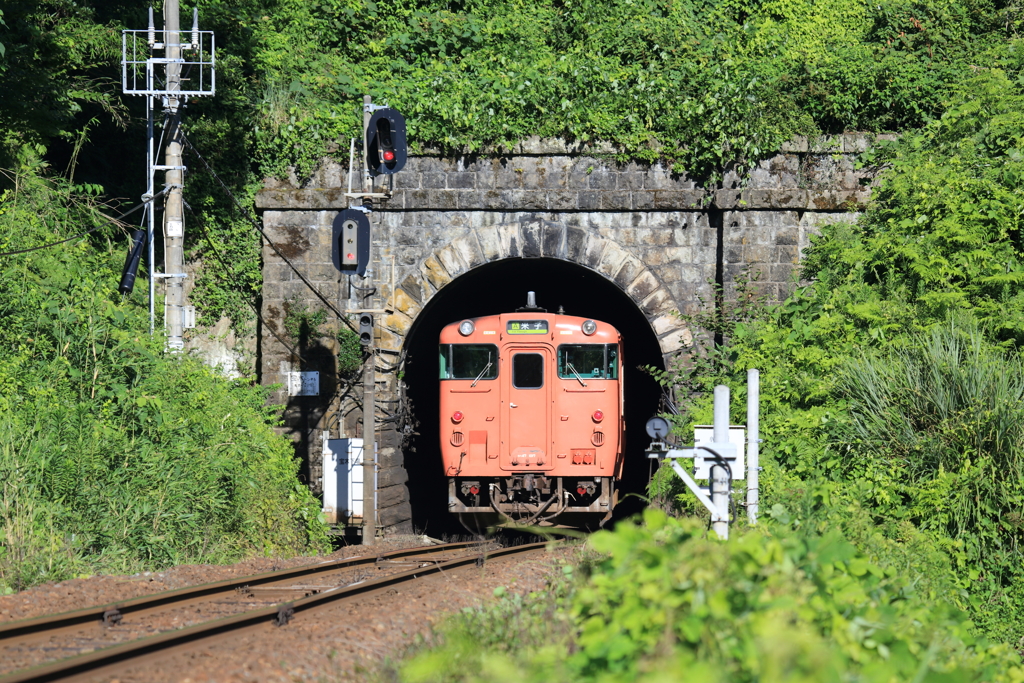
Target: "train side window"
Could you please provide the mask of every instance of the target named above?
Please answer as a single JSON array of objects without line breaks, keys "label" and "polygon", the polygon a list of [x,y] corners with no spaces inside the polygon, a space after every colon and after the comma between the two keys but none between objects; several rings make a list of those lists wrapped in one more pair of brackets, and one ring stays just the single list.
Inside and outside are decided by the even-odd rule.
[{"label": "train side window", "polygon": [[560,379],[618,379],[618,346],[614,344],[565,344],[558,347],[558,371]]},{"label": "train side window", "polygon": [[475,381],[496,379],[498,375],[498,350],[496,345],[486,344],[441,344],[439,348],[439,359],[440,379],[466,379]]},{"label": "train side window", "polygon": [[512,371],[513,387],[520,389],[535,389],[543,386],[543,374],[544,359],[542,354],[532,353],[518,353],[513,356]]}]

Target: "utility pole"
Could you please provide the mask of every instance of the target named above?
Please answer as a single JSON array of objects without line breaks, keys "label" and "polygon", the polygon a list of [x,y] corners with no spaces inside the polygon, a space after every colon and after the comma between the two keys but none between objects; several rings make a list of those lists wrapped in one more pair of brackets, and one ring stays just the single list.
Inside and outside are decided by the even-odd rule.
[{"label": "utility pole", "polygon": [[[375,364],[374,341],[372,333],[366,348],[368,356],[363,377],[363,545],[369,545],[374,542],[376,533],[376,458],[375,435]],[[373,191],[373,180],[369,170],[367,131],[372,113],[372,100],[370,95],[364,95],[363,120],[363,156],[364,164],[363,175],[364,207],[372,209],[372,198],[365,195],[371,195]],[[363,309],[373,309],[373,293],[372,280],[364,291]]]},{"label": "utility pole", "polygon": [[[156,30],[151,6],[146,30],[122,30],[122,88],[124,94],[145,96],[147,117],[146,191],[142,198],[149,203],[155,196],[155,172],[165,171],[164,204],[164,273],[157,273],[155,266],[155,207],[150,203],[147,208],[147,239],[149,284],[150,334],[155,332],[156,278],[165,279],[165,322],[168,350],[177,351],[183,349],[183,330],[194,326],[194,309],[184,305],[184,265],[183,246],[184,228],[182,191],[185,167],[182,162],[181,110],[188,98],[215,95],[215,45],[213,32],[198,29],[198,10],[193,9],[193,23],[190,38],[182,42],[179,15],[179,0],[166,0],[164,8],[164,29]],[[160,150],[154,142],[154,111],[159,105],[164,112],[165,160],[163,164],[156,163]],[[189,77],[182,79],[183,66]],[[164,57],[157,57],[156,53],[162,50]],[[183,80],[189,81],[187,87],[182,87]]]},{"label": "utility pole", "polygon": [[179,0],[166,0],[164,8],[166,71],[166,86],[168,93],[165,99],[165,112],[169,118],[166,130],[167,142],[165,150],[166,182],[167,192],[165,196],[164,217],[164,243],[166,290],[165,305],[165,322],[168,348],[177,352],[183,348],[184,262],[183,250],[184,228],[182,196],[183,178],[180,131],[181,111],[181,60],[182,54],[180,38]]}]

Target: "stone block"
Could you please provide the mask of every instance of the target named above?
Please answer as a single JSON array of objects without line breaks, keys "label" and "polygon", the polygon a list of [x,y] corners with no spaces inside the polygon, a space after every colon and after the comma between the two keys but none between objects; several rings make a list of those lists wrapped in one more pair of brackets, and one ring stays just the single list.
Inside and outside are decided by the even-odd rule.
[{"label": "stone block", "polygon": [[666,313],[657,316],[650,320],[651,327],[656,336],[660,337],[677,330],[684,326],[680,319],[677,315],[670,313]]},{"label": "stone block", "polygon": [[394,467],[396,468],[382,469],[378,475],[378,490],[404,484],[409,480],[407,470],[403,467]]},{"label": "stone block", "polygon": [[679,306],[669,289],[664,286],[661,286],[650,294],[639,306],[646,316],[650,319],[666,314],[674,310],[678,310]]},{"label": "stone block", "polygon": [[380,324],[382,328],[389,330],[402,337],[406,337],[413,323],[413,319],[401,313],[396,312],[384,315],[380,320]]},{"label": "stone block", "polygon": [[643,187],[648,191],[659,190],[691,190],[695,188],[695,184],[683,175],[674,173],[671,168],[663,165],[659,162],[651,165],[646,169]]},{"label": "stone block", "polygon": [[[378,487],[377,494],[377,504],[379,509],[390,508],[399,504],[408,502],[409,496],[407,487],[403,485],[394,485],[396,486]],[[394,468],[398,470],[404,468]]]},{"label": "stone block", "polygon": [[568,147],[566,141],[560,138],[541,138],[538,136],[531,136],[515,144],[512,151],[517,154],[540,155],[563,155],[568,153]]},{"label": "stone block", "polygon": [[421,267],[422,277],[433,286],[435,291],[439,290],[449,283],[452,279],[441,263],[437,259],[434,255],[430,255],[422,262]]},{"label": "stone block", "polygon": [[539,257],[542,255],[541,244],[541,221],[531,221],[522,223],[521,228],[522,243],[521,254],[524,257]]},{"label": "stone block", "polygon": [[588,177],[588,188],[595,190],[601,190],[608,191],[615,190],[617,182],[616,177],[617,174],[613,172],[605,165],[601,165],[595,167]]},{"label": "stone block", "polygon": [[545,205],[547,210],[554,211],[575,210],[577,207],[577,195],[576,191],[563,190],[559,191],[549,191],[546,195]]},{"label": "stone block", "polygon": [[609,211],[626,211],[631,210],[632,206],[629,192],[621,191],[609,191],[602,193],[601,201],[602,209]]},{"label": "stone block", "polygon": [[378,517],[379,525],[389,531],[393,531],[396,533],[408,533],[411,529],[412,510],[410,503],[402,503],[386,508],[378,509]]},{"label": "stone block", "polygon": [[794,245],[792,246],[779,246],[774,248],[772,255],[772,263],[797,263],[799,255],[798,247]]},{"label": "stone block", "polygon": [[493,226],[479,227],[475,230],[478,244],[480,248],[482,256],[486,262],[497,260],[503,257],[499,235]]},{"label": "stone block", "polygon": [[631,193],[632,209],[639,211],[649,211],[654,209],[654,193],[647,191],[637,191]]},{"label": "stone block", "polygon": [[720,209],[732,209],[742,206],[740,190],[723,189],[714,191],[713,205]]},{"label": "stone block", "polygon": [[427,172],[420,175],[419,189],[445,189],[447,186],[446,182],[447,174],[442,172]]},{"label": "stone block", "polygon": [[659,344],[663,354],[673,354],[684,348],[692,347],[693,341],[693,336],[689,329],[684,327],[670,333],[659,339]]},{"label": "stone block", "polygon": [[513,258],[522,256],[522,239],[520,233],[520,224],[516,222],[497,226],[497,229],[502,249],[503,258]]},{"label": "stone block", "polygon": [[570,261],[580,263],[586,248],[586,243],[588,236],[586,231],[577,227],[568,227],[566,230],[565,247],[565,258]]},{"label": "stone block", "polygon": [[601,192],[593,191],[580,191],[577,196],[578,208],[582,211],[595,211],[600,210]]},{"label": "stone block", "polygon": [[461,251],[454,246],[453,242],[436,251],[435,255],[448,273],[453,279],[464,272],[469,269],[468,263],[464,260]]},{"label": "stone block", "polygon": [[603,257],[603,253],[606,246],[612,244],[607,240],[603,239],[590,232],[582,258],[576,261],[594,270],[599,270]]},{"label": "stone block", "polygon": [[627,251],[627,255],[620,266],[615,272],[612,279],[621,289],[626,290],[627,288],[645,268],[644,264],[635,256]]},{"label": "stone block", "polygon": [[741,202],[746,209],[800,209],[805,207],[807,202],[807,191],[787,188],[785,189],[759,190],[749,190],[742,192]]},{"label": "stone block", "polygon": [[564,258],[565,254],[565,246],[564,242],[565,234],[565,228],[564,224],[560,222],[544,221],[541,227],[541,246],[542,254],[547,257],[560,258]]},{"label": "stone block", "polygon": [[869,135],[864,133],[845,133],[843,136],[843,152],[847,154],[857,154],[866,152],[871,145],[871,141]]},{"label": "stone block", "polygon": [[581,157],[574,160],[567,170],[567,174],[566,179],[568,188],[578,190],[589,188],[589,177],[597,167],[605,163],[591,157]]},{"label": "stone block", "polygon": [[645,172],[641,170],[635,162],[631,162],[617,174],[616,181],[616,189],[622,191],[630,191],[635,192],[644,189]]},{"label": "stone block", "polygon": [[780,146],[780,151],[786,153],[806,153],[809,149],[808,140],[807,136],[797,135],[792,138]]},{"label": "stone block", "polygon": [[610,240],[606,240],[606,242],[600,262],[597,266],[597,270],[610,279],[614,279],[614,275],[621,268],[623,263],[629,255],[626,251]]},{"label": "stone block", "polygon": [[395,290],[392,300],[392,304],[396,311],[403,313],[411,318],[415,319],[421,310],[421,303],[413,299],[404,288],[398,286]]},{"label": "stone block", "polygon": [[796,228],[787,228],[785,229],[780,229],[776,231],[774,241],[776,245],[797,245],[799,242],[799,230]]},{"label": "stone block", "polygon": [[458,171],[446,174],[447,185],[448,189],[476,189],[476,173],[465,171]]},{"label": "stone block", "polygon": [[636,302],[642,302],[660,287],[660,283],[653,273],[649,269],[644,268],[633,281],[625,288],[628,295]]},{"label": "stone block", "polygon": [[676,210],[689,209],[698,206],[704,195],[703,190],[679,190],[675,191],[655,191],[653,199],[653,208],[657,210]]},{"label": "stone block", "polygon": [[452,246],[459,254],[463,263],[465,263],[469,268],[473,268],[483,264],[487,261],[478,243],[475,232],[471,231],[453,240]]}]

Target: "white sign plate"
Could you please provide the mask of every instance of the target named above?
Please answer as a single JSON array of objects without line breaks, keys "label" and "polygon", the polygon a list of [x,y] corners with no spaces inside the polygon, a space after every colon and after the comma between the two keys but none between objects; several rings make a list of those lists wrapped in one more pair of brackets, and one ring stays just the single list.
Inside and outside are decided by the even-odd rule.
[{"label": "white sign plate", "polygon": [[288,396],[319,396],[319,371],[305,371],[303,372],[288,372],[287,375]]},{"label": "white sign plate", "polygon": [[[729,433],[729,442],[736,446],[737,458],[726,458],[732,473],[732,479],[746,479],[744,450],[745,452],[745,429],[741,426],[730,426]],[[709,479],[712,460],[700,457],[701,452],[697,452],[695,460],[694,479]],[[694,431],[694,440],[695,446],[713,443],[713,426],[695,426]]]}]

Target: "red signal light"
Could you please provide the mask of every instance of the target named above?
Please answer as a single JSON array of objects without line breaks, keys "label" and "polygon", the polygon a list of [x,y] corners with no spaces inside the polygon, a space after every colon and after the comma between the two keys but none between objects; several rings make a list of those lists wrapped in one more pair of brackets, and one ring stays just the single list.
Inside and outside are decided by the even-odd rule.
[{"label": "red signal light", "polygon": [[455,411],[452,415],[451,419],[455,423],[460,423],[464,418],[464,414],[460,411]]},{"label": "red signal light", "polygon": [[599,410],[598,410],[594,412],[593,416],[593,420],[596,422],[600,422],[603,420],[604,416],[603,411]]},{"label": "red signal light", "polygon": [[469,490],[472,495],[476,495],[480,493],[480,489],[479,487],[474,485],[475,486],[471,486]]},{"label": "red signal light", "polygon": [[394,161],[395,157],[395,153],[391,150],[383,151],[383,157],[386,162]]},{"label": "red signal light", "polygon": [[587,493],[587,489],[583,487],[578,487],[577,490],[578,495],[582,496],[586,494]]}]

